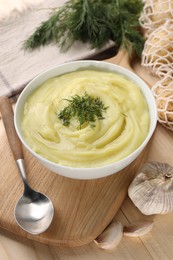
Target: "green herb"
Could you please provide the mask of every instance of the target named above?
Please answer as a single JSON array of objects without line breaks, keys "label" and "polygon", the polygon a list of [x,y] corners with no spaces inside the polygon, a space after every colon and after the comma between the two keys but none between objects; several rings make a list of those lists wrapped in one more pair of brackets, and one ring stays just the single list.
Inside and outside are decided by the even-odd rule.
[{"label": "green herb", "polygon": [[58,113],[58,118],[62,120],[63,125],[68,126],[70,125],[70,122],[72,118],[76,118],[79,123],[79,129],[81,129],[81,126],[85,123],[89,123],[92,128],[95,127],[95,123],[96,119],[100,120],[104,119],[103,114],[103,112],[107,110],[108,107],[105,107],[103,103],[100,99],[99,97],[94,98],[86,93],[82,96],[76,95],[73,96],[69,99],[64,99],[69,102],[69,105],[64,108],[63,110]]},{"label": "green herb", "polygon": [[72,46],[75,41],[79,40],[83,42],[89,42],[92,48],[101,48],[108,42],[111,40],[115,43],[116,47],[124,46],[130,54],[135,53],[140,56],[143,48],[144,39],[139,29],[139,23],[138,19],[142,9],[143,5],[141,0],[70,0],[58,9],[54,10],[49,19],[41,24],[36,30],[24,43],[24,49],[33,49],[42,45],[46,45],[52,43],[57,43],[61,50],[62,51],[67,51]]}]

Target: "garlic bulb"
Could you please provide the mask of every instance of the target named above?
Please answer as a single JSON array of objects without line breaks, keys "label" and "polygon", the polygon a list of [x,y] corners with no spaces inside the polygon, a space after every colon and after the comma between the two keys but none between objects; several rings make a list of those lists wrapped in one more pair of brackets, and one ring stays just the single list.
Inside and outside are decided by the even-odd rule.
[{"label": "garlic bulb", "polygon": [[125,226],[123,231],[125,236],[135,237],[142,236],[146,234],[151,231],[151,230],[153,226],[153,221],[145,220],[141,221],[139,221],[135,223],[130,224],[126,226]]},{"label": "garlic bulb", "polygon": [[97,238],[94,241],[97,245],[99,248],[106,249],[110,249],[114,248],[118,245],[122,238],[123,234],[123,227],[121,223],[117,221],[114,221],[116,222],[112,222]]},{"label": "garlic bulb", "polygon": [[173,167],[166,163],[155,162],[151,162],[145,164],[134,179],[130,185],[128,189],[128,194],[134,204],[142,213],[146,215],[159,214],[165,214],[173,211]]}]

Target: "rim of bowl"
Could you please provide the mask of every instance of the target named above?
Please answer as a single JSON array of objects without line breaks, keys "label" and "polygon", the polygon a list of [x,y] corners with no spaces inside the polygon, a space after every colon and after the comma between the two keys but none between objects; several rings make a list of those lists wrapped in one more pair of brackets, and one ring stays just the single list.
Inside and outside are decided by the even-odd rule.
[{"label": "rim of bowl", "polygon": [[[103,61],[87,60],[80,60],[78,61],[73,61],[57,65],[39,74],[30,81],[23,90],[20,95],[16,103],[14,114],[14,123],[17,134],[22,143],[27,149],[33,155],[38,159],[42,161],[46,164],[50,164],[54,167],[57,167],[61,169],[72,170],[79,172],[87,172],[88,170],[92,170],[94,175],[94,171],[101,169],[107,169],[108,167],[112,167],[117,164],[121,164],[124,161],[128,160],[135,154],[144,149],[153,134],[156,127],[157,121],[157,106],[153,95],[150,89],[146,83],[137,75],[133,72],[119,65],[118,65]],[[27,100],[30,94],[36,89],[44,82],[48,79],[54,77],[69,73],[74,71],[88,69],[92,66],[97,70],[105,71],[109,72],[113,72],[124,75],[126,77],[130,80],[134,82],[139,87],[143,94],[147,103],[149,111],[150,119],[150,124],[147,136],[146,137],[139,147],[130,154],[122,159],[113,163],[97,167],[75,167],[62,165],[49,160],[45,158],[37,153],[28,145],[23,136],[21,128],[21,109]],[[54,76],[54,71],[58,71],[58,69],[61,69],[71,67],[71,69],[67,69],[67,71],[59,74],[57,72]],[[111,174],[101,174],[95,178],[105,177]],[[73,69],[73,65],[77,65],[78,69]],[[33,87],[33,84],[37,84],[37,86]],[[121,168],[124,169],[127,165]],[[64,174],[58,173],[62,176]],[[41,79],[41,83],[37,83],[40,81]],[[65,175],[63,176],[70,177],[69,176]],[[150,108],[149,105],[149,100],[150,102]],[[152,105],[152,110],[150,109]],[[50,74],[50,76],[46,76]]]}]

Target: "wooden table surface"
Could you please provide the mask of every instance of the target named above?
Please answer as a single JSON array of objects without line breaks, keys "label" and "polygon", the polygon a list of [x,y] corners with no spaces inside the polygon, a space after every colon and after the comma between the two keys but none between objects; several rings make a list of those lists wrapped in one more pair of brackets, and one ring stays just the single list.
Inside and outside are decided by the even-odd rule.
[{"label": "wooden table surface", "polygon": [[[142,237],[138,238],[123,237],[119,245],[114,250],[104,250],[97,248],[94,242],[84,246],[75,248],[53,247],[29,240],[20,238],[4,231],[0,230],[0,260],[52,260],[56,259],[65,260],[71,259],[80,260],[106,260],[104,259],[111,260],[115,259],[118,260],[148,260],[152,259],[157,260],[169,260],[173,259],[173,213],[165,215],[157,215],[154,219],[154,226],[150,233]],[[115,218],[125,224],[143,218],[150,219],[153,217],[145,217],[135,208],[128,197],[124,202],[121,208]]]},{"label": "wooden table surface", "polygon": [[[97,260],[95,259],[104,260],[110,260],[114,259],[119,260],[148,260],[152,259],[157,260],[173,260],[173,213],[163,215],[149,216],[145,216],[136,208],[128,197],[127,197],[118,212],[114,218],[125,224],[137,221],[143,219],[154,219],[154,227],[147,235],[135,238],[125,237],[125,235],[119,245],[114,250],[107,250],[99,249],[94,242],[87,245],[75,248],[57,247],[50,246],[18,237],[13,234],[3,230],[0,230],[0,260],[51,260],[55,259],[66,260],[70,259],[81,260]],[[148,161],[159,160],[164,162],[164,158],[168,163],[172,164],[173,145],[171,145],[171,149],[169,149],[170,145],[173,140],[173,132],[167,130],[158,123],[157,130],[161,137],[166,136],[166,142],[154,135],[153,139],[154,141],[149,153]],[[135,66],[135,72],[142,76],[139,66]],[[2,120],[0,120],[0,131],[2,131]],[[155,80],[154,79],[149,81],[152,85]],[[147,76],[145,73],[145,77],[147,80]],[[167,153],[169,157],[165,157]]]}]

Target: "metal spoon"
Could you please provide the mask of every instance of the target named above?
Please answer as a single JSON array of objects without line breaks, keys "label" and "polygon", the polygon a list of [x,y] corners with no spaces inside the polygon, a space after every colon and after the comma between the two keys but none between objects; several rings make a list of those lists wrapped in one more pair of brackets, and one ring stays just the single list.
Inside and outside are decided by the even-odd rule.
[{"label": "metal spoon", "polygon": [[24,163],[22,148],[21,143],[16,133],[14,125],[14,116],[12,107],[10,102],[7,97],[0,97],[0,109],[2,117],[6,131],[8,139],[14,158],[15,159],[21,176],[24,184],[24,193],[22,197],[21,197],[16,205],[14,212],[15,217],[16,221],[21,228],[28,232],[32,234],[39,234],[45,231],[50,225],[52,221],[54,213],[54,208],[52,203],[50,199],[45,195],[32,189],[29,185],[27,181]]}]

